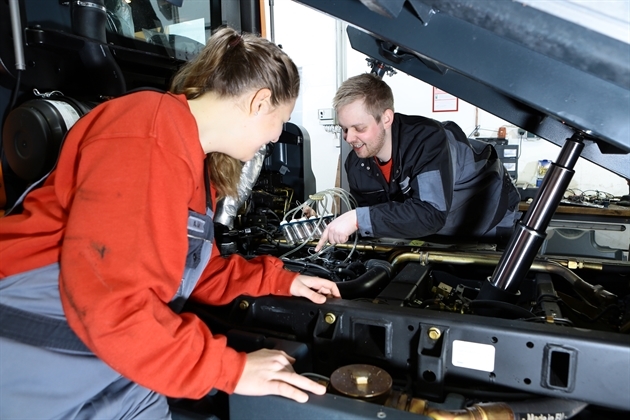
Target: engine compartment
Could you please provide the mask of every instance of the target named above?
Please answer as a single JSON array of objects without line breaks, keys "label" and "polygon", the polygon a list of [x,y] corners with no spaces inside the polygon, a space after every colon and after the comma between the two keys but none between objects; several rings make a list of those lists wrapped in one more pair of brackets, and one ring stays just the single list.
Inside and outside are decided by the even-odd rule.
[{"label": "engine compartment", "polygon": [[[189,303],[187,308],[202,318],[215,334],[226,334],[229,345],[244,352],[268,348],[282,349],[296,358],[295,371],[326,384],[330,393],[323,397],[312,396],[307,407],[274,400],[262,405],[259,398],[229,396],[230,418],[244,418],[265,412],[277,417],[279,405],[288,404],[287,410],[316,418],[326,415],[338,399],[356,401],[362,411],[367,401],[374,413],[361,417],[348,401],[334,413],[342,418],[371,418],[377,412],[399,416],[410,413],[436,418],[471,418],[480,413],[499,419],[507,415],[536,418],[614,418],[630,411],[628,367],[630,344],[630,286],[628,264],[624,262],[557,256],[537,256],[521,284],[515,303],[478,297],[479,291],[495,269],[504,251],[492,243],[466,243],[353,237],[346,243],[314,251],[320,230],[346,206],[352,207],[352,197],[337,189],[312,194],[302,203],[286,194],[286,184],[276,188],[259,181],[235,221],[217,240],[247,258],[272,254],[282,259],[288,270],[333,280],[339,287],[343,299],[330,299],[320,306],[303,299],[268,296],[256,298],[242,296],[227,306],[213,307]],[[330,382],[333,376],[358,366],[362,370],[376,369],[391,377],[391,386],[378,399],[340,390]],[[350,382],[358,389],[370,389],[368,378],[363,385]],[[303,217],[315,208],[317,216]]]}]

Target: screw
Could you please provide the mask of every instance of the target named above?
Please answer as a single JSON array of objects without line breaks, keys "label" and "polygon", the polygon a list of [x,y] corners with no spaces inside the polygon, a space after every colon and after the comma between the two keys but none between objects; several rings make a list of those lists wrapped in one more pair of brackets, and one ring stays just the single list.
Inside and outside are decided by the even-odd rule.
[{"label": "screw", "polygon": [[245,300],[241,300],[239,304],[239,308],[242,310],[247,310],[249,306],[249,302]]},{"label": "screw", "polygon": [[336,316],[332,313],[327,313],[324,319],[327,324],[331,324],[335,323],[336,319]]},{"label": "screw", "polygon": [[431,340],[437,340],[440,338],[441,334],[441,332],[439,328],[435,327],[431,327],[428,331],[428,335]]}]

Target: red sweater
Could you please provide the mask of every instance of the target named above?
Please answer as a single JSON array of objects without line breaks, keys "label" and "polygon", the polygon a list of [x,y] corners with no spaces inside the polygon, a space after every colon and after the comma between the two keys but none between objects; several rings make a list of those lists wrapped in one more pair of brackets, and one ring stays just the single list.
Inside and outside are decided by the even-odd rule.
[{"label": "red sweater", "polygon": [[[184,96],[141,91],[99,105],[76,123],[66,138],[57,168],[43,186],[27,195],[22,214],[0,218],[0,278],[59,262],[61,269],[59,287],[63,308],[70,326],[95,354],[114,369],[138,384],[172,397],[200,398],[214,388],[232,393],[243,370],[246,355],[226,347],[226,337],[213,335],[205,324],[191,313],[175,314],[167,305],[177,291],[183,273],[188,246],[187,233],[188,209],[205,214],[204,153],[200,144],[197,126]],[[271,257],[261,257],[248,261],[239,256],[221,258],[215,245],[210,262],[190,299],[212,304],[226,304],[239,295],[289,294],[289,287],[296,274],[283,269],[282,261]]]}]

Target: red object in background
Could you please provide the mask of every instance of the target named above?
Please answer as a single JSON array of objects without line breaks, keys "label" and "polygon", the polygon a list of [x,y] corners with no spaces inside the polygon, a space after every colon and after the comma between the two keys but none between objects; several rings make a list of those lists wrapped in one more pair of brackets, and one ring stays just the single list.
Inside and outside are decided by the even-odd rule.
[{"label": "red object in background", "polygon": [[453,112],[458,111],[458,98],[440,89],[433,87],[433,105],[432,112]]}]

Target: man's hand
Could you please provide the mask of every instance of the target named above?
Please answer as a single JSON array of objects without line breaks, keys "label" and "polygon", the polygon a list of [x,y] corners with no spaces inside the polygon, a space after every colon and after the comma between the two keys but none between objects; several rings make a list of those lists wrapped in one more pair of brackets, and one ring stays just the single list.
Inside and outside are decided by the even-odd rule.
[{"label": "man's hand", "polygon": [[331,297],[340,298],[341,296],[338,287],[334,282],[317,277],[302,275],[298,275],[291,284],[290,289],[291,296],[305,297],[315,303],[320,304],[325,303],[327,297]]},{"label": "man's hand", "polygon": [[252,396],[277,395],[292,399],[302,403],[308,401],[308,394],[304,390],[319,395],[325,394],[326,387],[296,373],[291,365],[296,361],[284,351],[263,349],[248,354],[244,369],[234,391],[236,394]]},{"label": "man's hand", "polygon": [[357,221],[356,210],[351,210],[341,215],[328,224],[316,246],[314,251],[318,252],[327,243],[334,244],[347,242],[350,235],[354,233],[357,229]]}]

